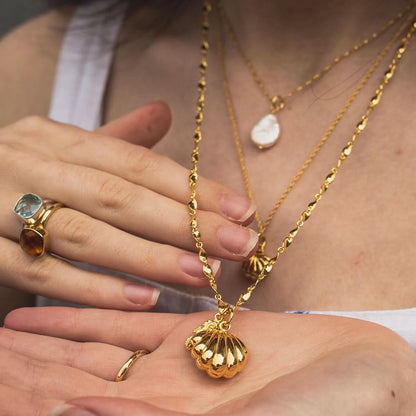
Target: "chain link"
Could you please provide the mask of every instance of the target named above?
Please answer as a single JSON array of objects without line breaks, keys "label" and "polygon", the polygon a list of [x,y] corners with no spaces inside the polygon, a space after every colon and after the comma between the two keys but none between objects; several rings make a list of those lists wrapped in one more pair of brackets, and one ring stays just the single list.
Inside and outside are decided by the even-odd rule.
[{"label": "chain link", "polygon": [[218,9],[220,13],[220,19],[224,22],[226,29],[232,40],[234,46],[246,64],[253,78],[259,87],[263,94],[267,97],[271,104],[271,113],[273,114],[284,108],[286,101],[318,80],[325,74],[331,70],[344,59],[348,57],[370,43],[384,33],[398,22],[408,13],[409,13],[416,3],[414,0],[401,11],[393,18],[388,21],[384,26],[359,43],[335,58],[320,71],[316,73],[309,79],[285,95],[274,95],[270,93],[261,79],[252,62],[243,50],[235,31],[222,5],[221,1],[218,1]]},{"label": "chain link", "polygon": [[[312,161],[329,138],[344,115],[349,108],[388,52],[409,25],[412,17],[410,16],[399,28],[384,48],[380,51],[375,60],[358,84],[322,137],[313,149],[306,160],[276,202],[270,212],[266,220],[263,225],[257,210],[255,216],[260,238],[265,238],[265,231],[272,221],[274,216],[283,202],[312,162]],[[219,13],[219,8],[216,7],[217,35],[217,45],[220,64],[220,68],[225,96],[234,139],[238,154],[240,165],[247,194],[250,200],[255,203],[254,195],[250,183],[247,169],[239,135],[230,91],[225,68],[225,62],[223,50],[223,45],[221,29],[221,21]]]},{"label": "chain link", "polygon": [[205,76],[207,67],[209,16],[211,9],[211,4],[209,0],[204,0],[200,69],[200,78],[198,84],[198,93],[196,119],[196,127],[194,133],[194,147],[192,155],[192,168],[189,175],[190,199],[188,205],[191,218],[190,223],[193,237],[199,252],[199,257],[203,265],[203,271],[209,282],[219,306],[218,319],[224,319],[225,316],[229,316],[224,325],[228,327],[236,310],[243,304],[248,301],[252,293],[260,282],[266,277],[279,257],[290,245],[300,229],[306,222],[329,187],[334,181],[339,169],[347,157],[351,154],[354,143],[365,128],[368,120],[373,110],[379,103],[384,90],[393,77],[396,68],[406,50],[408,44],[416,29],[416,20],[412,21],[411,26],[398,48],[374,96],[357,125],[351,138],[343,149],[335,167],[331,169],[313,200],[302,213],[295,227],[283,240],[275,255],[269,262],[260,274],[255,282],[248,287],[246,291],[240,295],[236,304],[232,306],[224,302],[218,290],[211,268],[208,263],[208,256],[203,247],[202,238],[198,228],[196,190],[198,179],[199,144],[202,138],[201,132],[204,104],[204,96],[206,88]]}]

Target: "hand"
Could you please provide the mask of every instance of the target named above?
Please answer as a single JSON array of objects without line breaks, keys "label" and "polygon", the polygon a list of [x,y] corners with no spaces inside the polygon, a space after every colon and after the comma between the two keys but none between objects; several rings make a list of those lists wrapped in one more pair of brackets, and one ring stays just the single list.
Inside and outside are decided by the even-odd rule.
[{"label": "hand", "polygon": [[[233,323],[232,332],[244,341],[251,353],[244,371],[230,380],[213,380],[196,367],[183,343],[194,328],[213,315],[206,313],[184,315],[133,313],[99,310],[77,310],[66,308],[38,308],[13,311],[6,319],[7,329],[0,330],[0,414],[8,414],[6,410],[13,406],[14,415],[44,414],[54,406],[66,402],[100,416],[164,415],[179,414],[251,415],[308,416],[411,416],[416,408],[416,354],[404,340],[386,328],[365,321],[319,315],[299,315],[258,312],[240,312]],[[125,380],[118,383],[113,382],[116,373],[133,352],[141,347],[152,352],[140,358],[130,369]],[[75,416],[74,408],[67,408],[66,416]],[[83,396],[101,396],[97,398],[73,399]]]},{"label": "hand", "polygon": [[[63,300],[109,308],[124,309],[147,309],[155,303],[158,292],[149,287],[131,283],[116,277],[79,269],[60,258],[47,254],[41,258],[33,258],[21,250],[18,244],[22,221],[13,214],[13,205],[24,193],[34,193],[43,198],[62,202],[66,206],[52,215],[46,227],[50,236],[50,251],[64,258],[87,263],[155,280],[198,286],[208,285],[202,273],[202,266],[195,253],[195,245],[190,231],[187,204],[189,198],[188,181],[189,171],[167,158],[156,154],[145,147],[153,145],[164,136],[170,125],[169,108],[163,102],[155,102],[131,113],[93,133],[74,127],[35,117],[25,119],[0,130],[0,185],[2,197],[0,201],[0,250],[2,254],[0,265],[0,284]],[[255,232],[240,225],[251,221],[254,210],[249,201],[223,186],[202,178],[199,183],[200,225],[207,251],[216,257],[241,260],[255,249],[257,237]],[[213,270],[219,275],[219,260],[211,259]],[[191,136],[189,151],[193,148]]]}]

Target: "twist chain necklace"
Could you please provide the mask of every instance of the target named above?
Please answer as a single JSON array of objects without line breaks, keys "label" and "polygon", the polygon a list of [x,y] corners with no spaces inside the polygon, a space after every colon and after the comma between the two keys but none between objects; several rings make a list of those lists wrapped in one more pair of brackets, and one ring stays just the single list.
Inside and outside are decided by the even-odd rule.
[{"label": "twist chain necklace", "polygon": [[270,103],[270,113],[263,117],[256,123],[251,132],[251,140],[261,150],[273,146],[278,140],[280,133],[280,126],[275,114],[284,109],[286,101],[313,84],[317,80],[330,71],[340,62],[351,55],[372,42],[402,19],[412,9],[416,2],[414,0],[409,4],[393,18],[370,36],[335,58],[327,65],[323,69],[316,73],[309,79],[286,94],[282,95],[278,94],[274,95],[269,92],[254,66],[252,62],[244,51],[238,39],[235,31],[231,23],[222,6],[221,0],[217,2],[217,9],[220,20],[223,22],[235,48],[247,66],[254,80]]},{"label": "twist chain necklace", "polygon": [[[256,210],[255,217],[259,233],[259,237],[261,242],[256,253],[247,260],[243,262],[242,268],[245,276],[255,280],[270,259],[265,253],[266,238],[265,234],[268,227],[271,223],[274,216],[283,202],[312,162],[315,157],[334,131],[336,127],[359,93],[366,84],[372,75],[392,46],[399,38],[411,22],[411,15],[399,28],[390,40],[377,56],[374,62],[367,71],[335,118],[319,141],[313,149],[304,163],[274,205],[267,218],[264,224],[263,224],[257,211]],[[220,65],[220,69],[225,96],[234,139],[238,154],[242,174],[248,197],[254,204],[255,201],[249,178],[236,121],[230,90],[228,83],[225,67],[225,62],[223,50],[223,39],[221,29],[221,22],[220,9],[216,6],[216,26],[218,54]]]},{"label": "twist chain necklace", "polygon": [[218,310],[213,319],[206,322],[194,330],[192,335],[187,339],[185,345],[195,360],[197,367],[205,371],[210,376],[216,378],[222,377],[231,378],[245,367],[248,357],[248,349],[241,340],[229,332],[234,315],[240,306],[249,300],[250,296],[257,286],[267,275],[280,256],[284,253],[312,213],[327,190],[334,181],[339,170],[345,160],[351,153],[356,140],[365,128],[373,110],[380,102],[384,89],[393,78],[397,66],[400,62],[416,29],[416,20],[412,21],[410,28],[397,49],[392,60],[366,110],[357,125],[350,139],[342,150],[336,164],[331,170],[315,195],[313,200],[302,213],[293,230],[284,238],[275,255],[270,260],[256,280],[239,296],[238,300],[234,306],[224,302],[218,290],[211,268],[208,263],[208,257],[202,242],[197,220],[197,211],[196,188],[198,180],[198,174],[199,144],[202,138],[201,132],[206,84],[207,53],[209,48],[208,40],[209,22],[209,16],[211,9],[211,4],[209,0],[205,0],[203,10],[201,56],[199,68],[200,72],[200,79],[198,83],[199,96],[197,102],[196,125],[194,136],[194,149],[192,155],[193,166],[189,176],[190,195],[189,210],[191,218],[190,226],[198,250],[204,273],[208,280],[218,303]]}]

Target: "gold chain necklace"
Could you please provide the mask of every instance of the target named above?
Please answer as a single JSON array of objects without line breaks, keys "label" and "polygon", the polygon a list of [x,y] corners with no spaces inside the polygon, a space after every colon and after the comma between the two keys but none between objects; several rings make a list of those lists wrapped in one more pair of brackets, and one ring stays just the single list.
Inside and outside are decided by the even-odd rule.
[{"label": "gold chain necklace", "polygon": [[[274,205],[267,218],[264,224],[263,224],[257,211],[256,210],[255,217],[259,233],[259,237],[261,242],[256,253],[247,260],[243,262],[242,268],[245,276],[255,280],[270,259],[265,253],[266,238],[265,234],[268,227],[271,223],[274,216],[283,202],[294,187],[320,150],[329,138],[344,115],[390,49],[410,23],[411,16],[401,25],[387,44],[379,53],[373,63],[359,82],[350,96],[335,118],[301,167]],[[220,69],[225,96],[234,139],[238,154],[240,165],[247,194],[250,200],[255,203],[253,192],[250,183],[247,169],[239,135],[232,100],[225,68],[225,62],[223,50],[223,39],[221,31],[221,26],[220,9],[216,6],[216,25],[218,54],[220,65]]]},{"label": "gold chain necklace", "polygon": [[277,94],[275,95],[271,94],[260,77],[252,62],[244,51],[238,39],[235,31],[229,19],[222,6],[221,1],[217,3],[217,9],[220,21],[223,23],[230,37],[235,48],[247,66],[254,80],[270,103],[270,113],[261,118],[255,125],[251,132],[251,140],[260,150],[272,147],[277,141],[280,134],[280,126],[275,114],[284,108],[286,101],[313,84],[317,80],[330,71],[339,63],[343,60],[378,38],[399,21],[411,10],[415,3],[414,0],[409,4],[393,18],[388,21],[385,25],[362,41],[335,58],[326,66],[302,84],[285,94],[281,95]]},{"label": "gold chain necklace", "polygon": [[190,194],[189,211],[191,218],[190,225],[204,273],[208,280],[218,303],[218,310],[213,319],[206,322],[194,330],[192,335],[187,339],[185,345],[195,360],[197,367],[205,371],[210,376],[216,378],[222,377],[231,378],[245,367],[248,357],[248,349],[241,340],[229,332],[234,315],[240,306],[247,302],[258,284],[265,278],[279,258],[289,246],[316,207],[326,191],[334,181],[339,170],[345,160],[351,153],[356,140],[365,128],[373,110],[380,102],[384,89],[394,76],[395,70],[405,52],[410,41],[416,29],[416,20],[412,21],[411,27],[397,49],[391,62],[375,94],[357,125],[350,139],[342,150],[336,164],[331,170],[315,195],[313,200],[302,213],[294,229],[289,232],[277,250],[275,256],[271,258],[255,282],[250,285],[239,297],[234,307],[223,301],[222,296],[219,292],[203,244],[198,226],[196,190],[198,179],[199,144],[202,138],[201,129],[202,125],[206,83],[207,54],[209,47],[208,41],[209,19],[211,4],[209,0],[205,0],[203,11],[202,36],[200,66],[200,79],[198,83],[198,90],[199,94],[197,102],[196,125],[194,136],[194,149],[192,155],[192,167],[189,177]]}]

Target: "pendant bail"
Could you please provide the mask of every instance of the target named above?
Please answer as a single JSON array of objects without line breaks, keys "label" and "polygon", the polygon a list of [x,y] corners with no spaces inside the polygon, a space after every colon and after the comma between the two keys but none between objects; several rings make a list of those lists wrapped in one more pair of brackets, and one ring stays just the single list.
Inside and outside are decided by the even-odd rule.
[{"label": "pendant bail", "polygon": [[275,95],[277,96],[273,96],[271,102],[271,113],[274,114],[279,111],[283,109],[285,106],[285,102],[284,98],[279,95]]},{"label": "pendant bail", "polygon": [[265,251],[266,241],[265,237],[259,233],[259,240],[260,242],[256,251],[258,253],[264,254]]},{"label": "pendant bail", "polygon": [[234,309],[231,305],[223,303],[222,307],[219,304],[218,313],[215,314],[215,322],[220,326],[222,330],[229,330],[231,326],[231,322],[234,316]]}]

